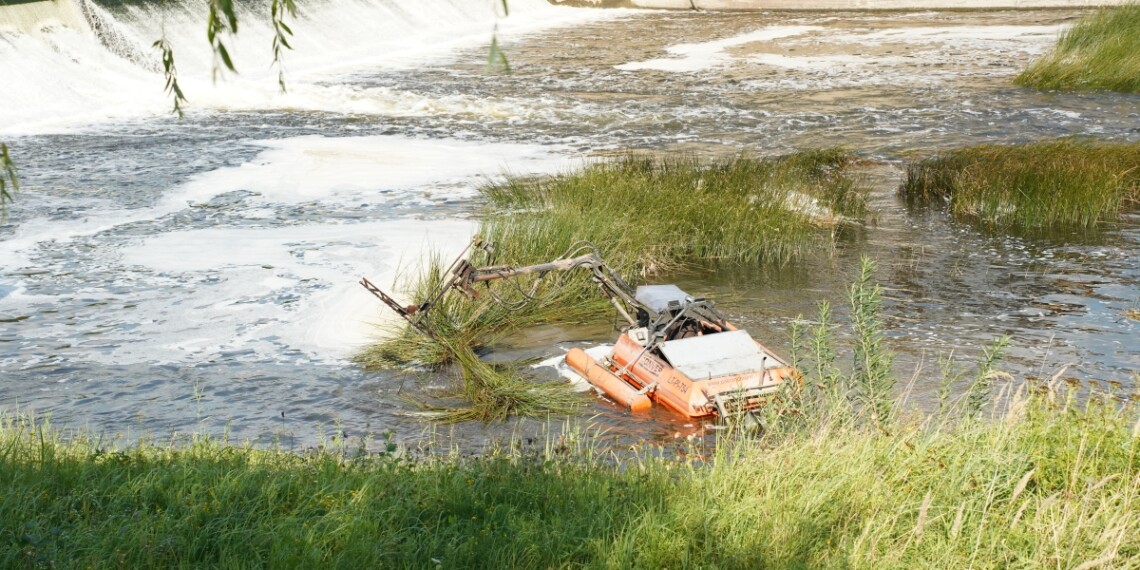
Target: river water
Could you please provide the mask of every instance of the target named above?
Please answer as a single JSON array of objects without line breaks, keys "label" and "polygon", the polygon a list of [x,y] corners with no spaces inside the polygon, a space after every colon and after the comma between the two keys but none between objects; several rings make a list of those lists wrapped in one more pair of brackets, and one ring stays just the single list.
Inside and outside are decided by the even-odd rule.
[{"label": "river water", "polygon": [[[243,13],[241,35],[228,39],[240,73],[211,82],[212,59],[203,36],[205,4],[84,3],[85,24],[6,22],[0,11],[0,77],[4,77],[0,132],[20,167],[23,188],[0,233],[0,410],[50,415],[54,424],[134,437],[189,432],[227,433],[234,439],[308,446],[322,433],[383,434],[414,442],[433,430],[417,401],[434,397],[450,380],[428,374],[364,373],[347,359],[368,342],[384,312],[355,282],[364,275],[386,286],[427,254],[453,255],[472,233],[477,186],[504,173],[555,173],[624,149],[674,151],[706,156],[783,153],[801,147],[845,145],[867,159],[878,223],[843,238],[833,254],[777,268],[714,267],[671,278],[693,293],[712,295],[726,312],[769,345],[786,352],[791,321],[829,300],[842,321],[847,286],[862,254],[877,259],[898,375],[916,378],[914,405],[928,406],[938,376],[935,356],[951,352],[966,365],[998,334],[1012,336],[1007,370],[1048,376],[1067,364],[1078,379],[1119,382],[1129,392],[1140,364],[1140,324],[1126,315],[1140,304],[1140,218],[1134,215],[1094,233],[1023,237],[987,234],[932,211],[909,211],[894,195],[906,157],[958,145],[1088,134],[1111,140],[1140,140],[1140,96],[1042,93],[1011,87],[1010,78],[1081,13],[1070,11],[867,13],[711,13],[559,8],[538,0],[512,0],[510,17],[495,13],[497,2],[365,0],[306,5],[285,61],[287,93],[279,93],[270,53],[271,29],[260,15]],[[570,422],[596,426],[627,440],[666,441],[689,426],[661,411],[633,419],[600,398]],[[531,331],[490,357],[548,357],[573,345],[613,338],[607,322],[593,327]],[[558,432],[566,424],[560,419],[442,428],[447,443],[477,449],[490,438]],[[190,101],[184,119],[172,116],[151,42],[164,35],[174,48],[181,83]],[[494,28],[511,64],[510,75],[487,69],[488,45]]]}]

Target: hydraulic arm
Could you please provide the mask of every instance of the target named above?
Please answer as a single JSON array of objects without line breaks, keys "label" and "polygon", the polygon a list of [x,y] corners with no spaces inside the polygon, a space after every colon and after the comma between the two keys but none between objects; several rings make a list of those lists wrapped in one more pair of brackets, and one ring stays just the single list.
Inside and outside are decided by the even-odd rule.
[{"label": "hydraulic arm", "polygon": [[426,323],[425,317],[438,301],[450,290],[455,290],[472,299],[479,297],[475,284],[530,275],[538,276],[528,297],[534,294],[542,278],[549,272],[566,272],[581,268],[590,269],[595,282],[622,316],[632,325],[637,325],[638,319],[631,315],[628,306],[639,317],[650,314],[652,310],[636,300],[629,286],[605,265],[594,245],[584,242],[570,251],[586,249],[591,251],[574,257],[565,256],[549,262],[525,266],[495,265],[476,267],[467,258],[470,251],[476,249],[493,254],[493,245],[476,238],[448,268],[445,279],[420,303],[406,306],[400,304],[364,277],[359,283],[417,329],[430,336],[435,336]]}]

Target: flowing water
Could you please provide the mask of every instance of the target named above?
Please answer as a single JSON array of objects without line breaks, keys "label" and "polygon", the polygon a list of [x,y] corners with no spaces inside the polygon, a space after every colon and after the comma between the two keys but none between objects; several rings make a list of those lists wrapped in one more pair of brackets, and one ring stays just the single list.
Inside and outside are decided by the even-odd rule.
[{"label": "flowing water", "polygon": [[[418,401],[435,396],[450,380],[425,374],[364,373],[347,359],[373,335],[382,307],[355,283],[363,275],[387,286],[426,254],[454,255],[472,233],[477,187],[505,173],[554,173],[629,148],[719,156],[741,152],[776,154],[803,147],[845,145],[870,160],[878,224],[844,237],[834,254],[779,268],[710,268],[675,277],[690,292],[712,295],[732,318],[781,351],[787,351],[789,323],[824,299],[841,308],[860,255],[876,258],[900,376],[916,374],[915,403],[929,406],[940,352],[969,361],[998,334],[1013,337],[1007,368],[1019,374],[1050,375],[1065,364],[1080,378],[1119,382],[1129,391],[1140,364],[1140,324],[1126,315],[1140,303],[1140,219],[1134,216],[1092,234],[1019,237],[987,234],[930,211],[909,211],[893,196],[905,156],[959,145],[1087,134],[1111,140],[1140,140],[1140,99],[1136,95],[1039,93],[1010,86],[1011,77],[1081,13],[1069,11],[870,13],[717,13],[599,10],[550,6],[541,0],[511,0],[509,18],[495,12],[499,2],[341,0],[303,6],[285,62],[286,93],[278,92],[266,9],[243,14],[239,36],[226,38],[239,72],[211,82],[214,63],[204,36],[205,3],[81,2],[71,15],[17,16],[0,7],[0,135],[19,164],[23,187],[0,234],[0,409],[50,414],[56,424],[130,435],[226,431],[236,439],[310,446],[318,433],[381,434],[413,441],[430,429]],[[599,399],[578,417],[626,439],[668,439],[688,426],[661,411],[635,419]],[[591,328],[533,330],[490,355],[494,358],[553,356],[572,345],[612,339],[608,322]],[[444,428],[449,442],[474,449],[509,432],[530,436],[563,427],[532,421]],[[172,116],[153,42],[161,36],[171,44],[189,105],[184,120]],[[493,29],[507,53],[513,73],[489,71],[486,64]]]}]

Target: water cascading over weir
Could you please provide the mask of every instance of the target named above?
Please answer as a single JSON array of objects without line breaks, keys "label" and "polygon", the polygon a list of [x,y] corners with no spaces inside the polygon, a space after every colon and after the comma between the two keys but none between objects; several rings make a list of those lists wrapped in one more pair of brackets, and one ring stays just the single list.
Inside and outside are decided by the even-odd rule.
[{"label": "water cascading over weir", "polygon": [[0,25],[27,34],[39,34],[48,33],[54,28],[61,26],[77,30],[89,30],[108,50],[117,55],[149,68],[157,69],[153,58],[149,58],[132,42],[116,29],[112,20],[105,11],[88,0],[6,0],[0,3]]}]

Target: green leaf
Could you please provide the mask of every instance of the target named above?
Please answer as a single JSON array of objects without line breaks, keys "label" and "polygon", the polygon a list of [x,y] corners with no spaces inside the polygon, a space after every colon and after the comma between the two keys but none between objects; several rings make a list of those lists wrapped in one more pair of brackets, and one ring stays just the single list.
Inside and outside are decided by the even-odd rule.
[{"label": "green leaf", "polygon": [[[19,182],[15,165],[10,157],[8,148],[6,144],[0,143],[0,220],[7,216],[7,203],[14,201],[12,193],[19,191]],[[11,186],[11,192],[7,189]]]},{"label": "green leaf", "polygon": [[221,59],[224,65],[230,70],[236,72],[236,70],[226,48],[225,48],[224,44],[219,43],[216,47],[217,53]]},{"label": "green leaf", "polygon": [[165,91],[173,96],[173,107],[172,112],[177,113],[181,119],[184,115],[181,105],[187,101],[177,82],[177,72],[172,48],[166,40],[164,36],[152,44],[152,46],[162,51],[162,61],[164,69],[165,79]]},{"label": "green leaf", "polygon": [[496,34],[493,34],[488,57],[488,68],[495,69],[501,69],[508,74],[511,73],[510,65],[505,55],[499,47]]}]

